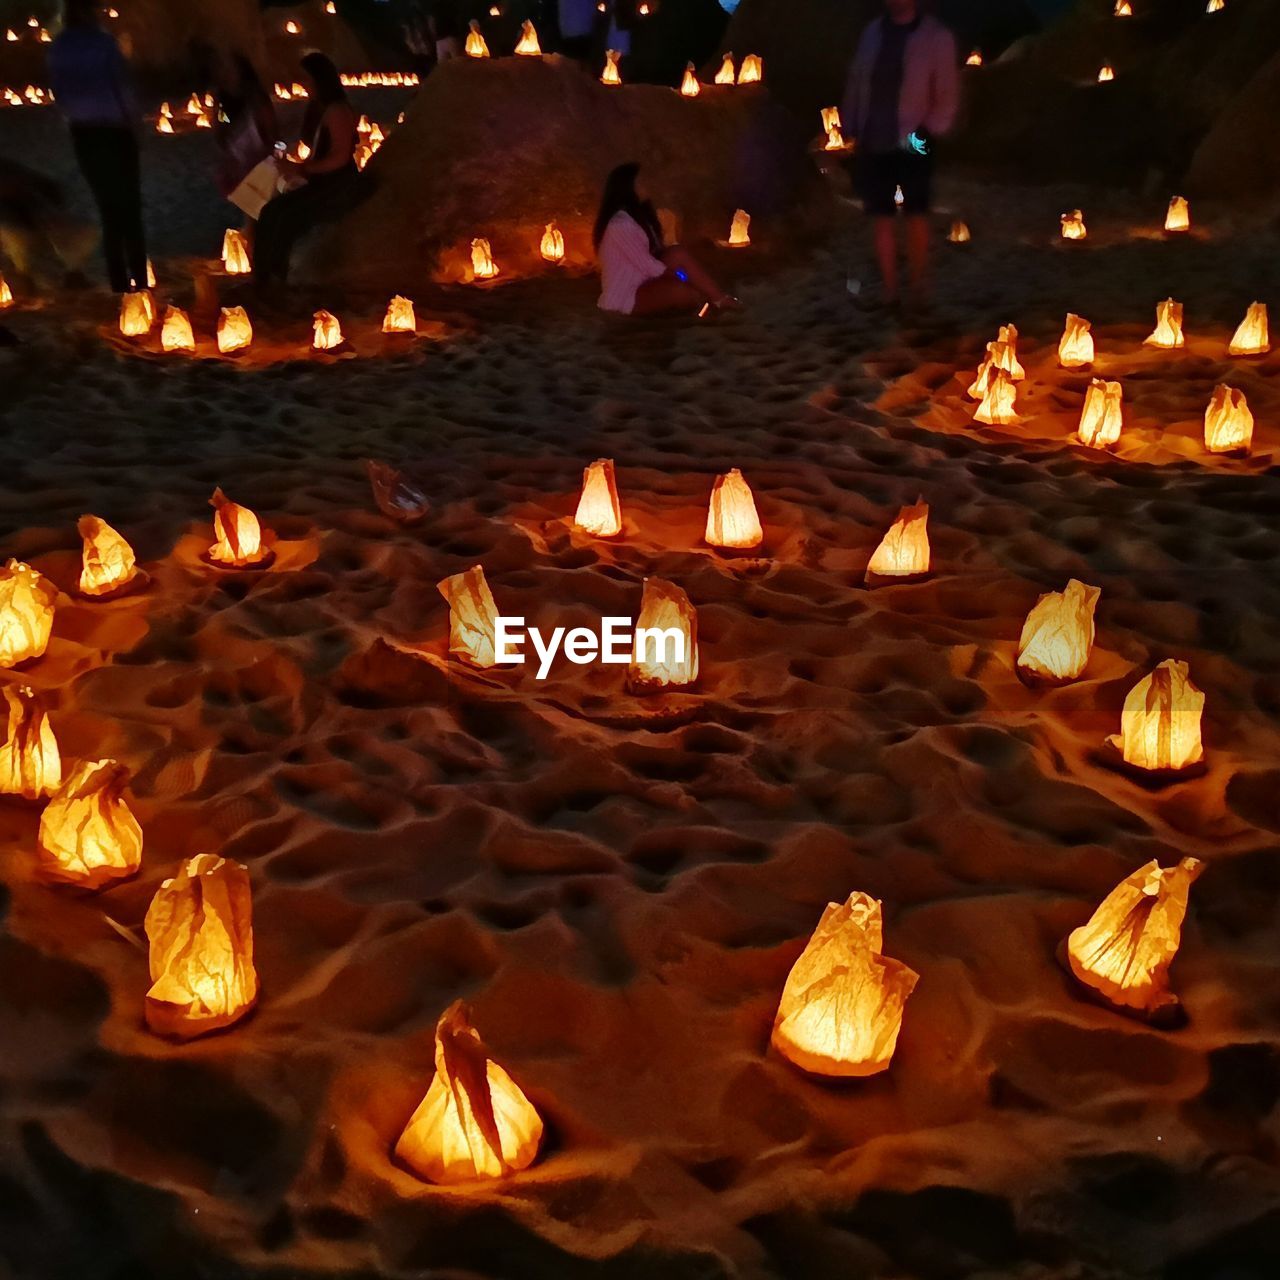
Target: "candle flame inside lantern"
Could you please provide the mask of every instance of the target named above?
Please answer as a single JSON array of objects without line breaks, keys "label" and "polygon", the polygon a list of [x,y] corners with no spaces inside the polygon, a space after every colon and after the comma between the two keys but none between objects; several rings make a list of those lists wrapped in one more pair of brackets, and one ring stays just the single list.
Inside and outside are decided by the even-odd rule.
[{"label": "candle flame inside lantern", "polygon": [[1070,240],[1082,240],[1087,238],[1087,230],[1081,210],[1077,209],[1061,215],[1060,219],[1062,239]]},{"label": "candle flame inside lantern", "polygon": [[1105,83],[1115,80],[1115,75],[1114,68],[1109,64],[1104,64],[1099,70],[1097,78],[1098,83]]},{"label": "candle flame inside lantern", "polygon": [[604,85],[618,85],[622,83],[619,66],[620,59],[622,55],[621,50],[606,50],[606,61],[600,79]]},{"label": "candle flame inside lantern", "polygon": [[149,334],[154,322],[154,308],[150,293],[144,290],[132,290],[122,295],[119,319],[119,327],[121,334],[127,337],[141,337]]},{"label": "candle flame inside lantern", "polygon": [[884,1071],[889,1067],[900,1032],[905,1004],[920,976],[900,961],[882,954],[882,909],[879,901],[862,892],[853,892],[845,902],[828,904],[815,930],[789,974],[782,993],[771,1036],[771,1046],[799,1068],[818,1075],[838,1077],[865,1077]]},{"label": "candle flame inside lantern", "polygon": [[761,56],[753,54],[747,54],[743,59],[739,69],[737,80],[738,85],[761,82],[763,75],[763,66]]},{"label": "candle flame inside lantern", "polygon": [[471,20],[469,24],[469,31],[465,42],[464,51],[466,55],[475,58],[487,58],[491,55],[477,20]]},{"label": "candle flame inside lantern", "polygon": [[1064,591],[1043,594],[1028,614],[1023,626],[1019,642],[1017,661],[1018,668],[1038,678],[1064,683],[1078,679],[1086,668],[1095,638],[1094,616],[1101,589],[1070,579]]},{"label": "candle flame inside lantern", "polygon": [[315,312],[313,318],[313,349],[319,351],[331,350],[341,347],[344,341],[340,322],[334,314],[322,309]]},{"label": "candle flame inside lantern", "polygon": [[749,230],[751,218],[743,209],[739,209],[734,212],[729,235],[728,244],[733,247],[746,247],[750,245],[750,237]]},{"label": "candle flame inside lantern", "polygon": [[1157,322],[1155,328],[1145,341],[1145,345],[1166,349],[1182,348],[1185,344],[1183,329],[1183,305],[1170,298],[1157,304]]},{"label": "candle flame inside lantern", "polygon": [[261,525],[254,512],[231,501],[218,487],[209,502],[215,509],[214,525],[215,541],[206,552],[210,560],[220,565],[241,568],[256,566],[269,558],[268,549],[264,546]]},{"label": "candle flame inside lantern", "polygon": [[186,313],[176,306],[168,306],[164,316],[161,333],[161,341],[162,349],[167,352],[194,352],[195,344],[191,323]]},{"label": "candle flame inside lantern", "polygon": [[640,612],[636,622],[635,645],[626,681],[633,693],[645,693],[690,686],[696,681],[699,671],[699,656],[697,634],[697,614],[686,593],[679,587],[662,579],[651,577],[644,580]]},{"label": "candle flame inside lantern", "polygon": [[1113,12],[1115,17],[1128,17],[1133,16],[1133,9],[1130,0],[1116,0],[1115,8]]},{"label": "candle flame inside lantern", "polygon": [[1058,351],[1059,363],[1063,368],[1078,368],[1087,366],[1093,362],[1095,354],[1094,342],[1089,321],[1073,313],[1068,313]]},{"label": "candle flame inside lantern", "polygon": [[1249,305],[1243,320],[1236,330],[1229,346],[1229,354],[1233,356],[1244,356],[1264,354],[1270,350],[1268,312],[1266,303],[1254,302]]},{"label": "candle flame inside lantern", "polygon": [[951,225],[948,236],[949,242],[958,244],[970,242],[971,236],[969,228],[963,220],[954,220]]},{"label": "candle flame inside lantern", "polygon": [[1169,658],[1130,690],[1123,705],[1120,736],[1109,739],[1112,744],[1119,747],[1127,764],[1145,770],[1180,770],[1203,760],[1201,722],[1205,696],[1190,680],[1188,664]]},{"label": "candle flame inside lantern", "polygon": [[56,792],[61,783],[62,769],[59,747],[43,701],[32,689],[26,686],[4,685],[3,694],[8,710],[6,739],[0,747],[0,793],[21,796],[31,801]]},{"label": "candle flame inside lantern", "polygon": [[833,126],[827,130],[826,139],[824,146],[824,150],[829,151],[839,151],[844,149],[846,144],[840,129],[838,126]]},{"label": "candle flame inside lantern", "polygon": [[93,515],[85,515],[80,518],[77,528],[83,541],[82,564],[79,586],[81,594],[92,597],[109,595],[129,585],[137,576],[136,559],[132,548],[125,538],[106,522]]},{"label": "candle flame inside lantern", "polygon": [[986,425],[1016,425],[1019,420],[1016,409],[1016,384],[1005,369],[996,368],[991,371],[986,391],[981,403],[975,413],[975,420]]},{"label": "candle flame inside lantern", "polygon": [[1206,450],[1219,453],[1250,449],[1255,421],[1243,391],[1225,385],[1217,385],[1205,413],[1204,435]]},{"label": "candle flame inside lantern", "polygon": [[1204,867],[1198,859],[1187,857],[1171,868],[1161,868],[1154,859],[1128,876],[1107,895],[1086,924],[1072,931],[1067,940],[1067,959],[1074,976],[1115,1005],[1149,1014],[1176,1002],[1168,986],[1168,972],[1179,947],[1191,886]]},{"label": "candle flame inside lantern", "polygon": [[442,580],[437,588],[449,604],[450,612],[449,652],[451,656],[478,668],[488,668],[497,664],[495,632],[498,610],[481,565],[477,565],[470,569]]},{"label": "candle flame inside lantern", "polygon": [[10,668],[22,662],[43,656],[51,634],[57,590],[50,581],[26,564],[11,558],[0,572],[0,668]]},{"label": "candle flame inside lantern", "polygon": [[565,248],[564,237],[555,222],[546,224],[540,243],[540,252],[543,259],[552,263],[562,263],[565,256]]},{"label": "candle flame inside lantern", "polygon": [[995,367],[1004,369],[1015,382],[1025,380],[1025,371],[1017,357],[1018,330],[1015,325],[1007,324],[999,327],[996,343]]},{"label": "candle flame inside lantern", "polygon": [[113,760],[80,762],[50,800],[41,817],[38,840],[39,874],[43,880],[92,889],[136,873],[141,863],[143,836],[141,828],[122,795],[128,780],[128,770]]},{"label": "candle flame inside lantern", "polygon": [[927,503],[919,501],[914,505],[903,507],[871,557],[867,569],[867,576],[902,577],[924,574],[930,570],[930,546],[927,531],[929,508]]},{"label": "candle flame inside lantern", "polygon": [[974,48],[968,56],[966,60],[966,65],[972,67],[981,67],[983,64],[983,56],[980,50]]},{"label": "candle flame inside lantern", "polygon": [[622,524],[613,459],[598,459],[584,469],[582,491],[573,522],[578,528],[597,537],[614,537],[622,531]]},{"label": "candle flame inside lantern", "polygon": [[480,1179],[496,1179],[529,1166],[536,1160],[544,1125],[523,1091],[493,1058],[471,1023],[468,1007],[460,1000],[444,1012],[437,1025],[435,1043],[435,1077],[395,1145],[395,1156],[423,1179],[444,1185]]},{"label": "candle flame inside lantern", "polygon": [[680,88],[681,94],[686,97],[696,97],[700,92],[701,87],[697,77],[694,63],[688,62],[684,71]]},{"label": "candle flame inside lantern", "polygon": [[229,227],[224,234],[222,249],[222,261],[224,269],[228,274],[246,274],[252,270],[248,244],[245,235],[239,230]]},{"label": "candle flame inside lantern", "polygon": [[1171,199],[1167,212],[1164,227],[1166,232],[1175,233],[1188,231],[1190,227],[1189,204],[1183,196],[1175,196]]},{"label": "candle flame inside lantern", "polygon": [[1102,380],[1094,378],[1087,390],[1078,430],[1079,439],[1086,445],[1102,448],[1118,442],[1123,427],[1122,400],[1122,387],[1119,382]]},{"label": "candle flame inside lantern", "polygon": [[383,323],[382,329],[385,334],[416,334],[416,318],[414,304],[410,299],[396,294],[390,299]]},{"label": "candle flame inside lantern", "polygon": [[714,78],[714,84],[719,85],[733,85],[736,81],[735,65],[732,52],[726,52],[723,56],[722,62]]},{"label": "candle flame inside lantern", "polygon": [[535,56],[541,53],[540,45],[536,31],[531,21],[525,20],[522,24],[521,36],[514,50],[515,54],[525,56]]},{"label": "candle flame inside lantern", "polygon": [[739,469],[733,468],[727,473],[717,476],[711,494],[704,540],[710,545],[736,549],[748,549],[758,547],[763,540],[763,532],[750,486]]},{"label": "candle flame inside lantern", "polygon": [[187,1039],[231,1025],[245,1015],[257,1001],[258,981],[254,963],[251,889],[247,867],[211,854],[200,854],[183,863],[175,877],[162,882],[145,916],[151,983],[144,1005],[148,1028],[163,1035]]},{"label": "candle flame inside lantern", "polygon": [[471,260],[473,277],[477,280],[485,280],[494,278],[499,274],[499,270],[492,257],[489,240],[482,238],[476,238],[471,241]]},{"label": "candle flame inside lantern", "polygon": [[217,340],[220,353],[231,354],[246,349],[251,345],[253,337],[252,325],[245,309],[239,306],[221,308],[217,328]]}]

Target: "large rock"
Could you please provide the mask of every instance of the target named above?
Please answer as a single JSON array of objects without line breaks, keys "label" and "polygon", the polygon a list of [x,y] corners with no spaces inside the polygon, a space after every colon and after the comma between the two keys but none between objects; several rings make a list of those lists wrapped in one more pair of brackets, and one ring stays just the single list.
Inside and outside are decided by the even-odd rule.
[{"label": "large rock", "polygon": [[758,217],[781,212],[817,177],[805,150],[809,131],[759,88],[705,88],[691,100],[666,87],[650,85],[607,87],[572,61],[549,55],[543,58],[461,59],[442,65],[428,78],[406,116],[364,172],[372,193],[353,213],[315,238],[300,261],[300,274],[372,288],[412,291],[415,281],[467,279],[471,238],[489,238],[497,264],[507,278],[543,268],[537,249],[544,225],[554,219],[564,232],[569,265],[592,262],[591,231],[604,178],[617,163],[638,160],[655,202],[676,211],[691,234],[726,234],[733,211],[740,206]]}]

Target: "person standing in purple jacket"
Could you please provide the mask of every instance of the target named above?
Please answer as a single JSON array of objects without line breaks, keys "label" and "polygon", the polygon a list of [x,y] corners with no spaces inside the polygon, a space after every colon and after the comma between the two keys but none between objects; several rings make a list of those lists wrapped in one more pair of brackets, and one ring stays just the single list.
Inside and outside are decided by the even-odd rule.
[{"label": "person standing in purple jacket", "polygon": [[99,24],[96,0],[65,0],[64,30],[50,45],[48,57],[49,80],[57,105],[68,123],[77,162],[97,204],[102,228],[103,247],[112,289],[117,293],[146,286],[147,262],[136,127],[139,115],[125,61],[117,43]]}]

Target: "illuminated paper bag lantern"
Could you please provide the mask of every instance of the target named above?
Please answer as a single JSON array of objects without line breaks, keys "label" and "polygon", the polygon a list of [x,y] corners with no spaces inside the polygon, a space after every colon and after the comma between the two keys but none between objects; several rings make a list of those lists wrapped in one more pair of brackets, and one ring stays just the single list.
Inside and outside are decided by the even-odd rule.
[{"label": "illuminated paper bag lantern", "polygon": [[743,209],[739,209],[734,212],[729,235],[728,244],[732,247],[746,247],[750,245],[750,237],[749,230],[751,218]]},{"label": "illuminated paper bag lantern", "polygon": [[1071,578],[1063,592],[1042,594],[1024,622],[1018,648],[1017,665],[1020,672],[1041,680],[1064,683],[1078,679],[1086,668],[1095,638],[1094,614],[1101,590]]},{"label": "illuminated paper bag lantern", "polygon": [[826,137],[824,144],[824,150],[829,151],[840,151],[844,149],[846,145],[841,131],[839,127],[834,125],[827,130]]},{"label": "illuminated paper bag lantern", "polygon": [[165,312],[161,333],[161,347],[166,352],[194,352],[195,348],[193,330],[187,314],[178,307],[168,306]]},{"label": "illuminated paper bag lantern", "polygon": [[433,1183],[450,1184],[482,1179],[495,1179],[530,1166],[536,1159],[543,1132],[542,1119],[521,1089],[492,1057],[471,1023],[466,1003],[458,1001],[445,1011],[436,1027],[434,1079],[395,1145],[394,1155],[417,1175]]},{"label": "illuminated paper bag lantern", "polygon": [[549,262],[557,264],[563,262],[565,254],[565,247],[563,234],[553,221],[546,225],[540,243],[540,252],[543,259]]},{"label": "illuminated paper bag lantern", "polygon": [[1249,305],[1245,316],[1232,338],[1229,348],[1229,354],[1233,356],[1243,356],[1264,354],[1270,351],[1268,313],[1266,303],[1254,302]]},{"label": "illuminated paper bag lantern", "polygon": [[1003,367],[1007,367],[1007,355],[1001,349],[1002,344],[990,341],[986,346],[986,354],[976,373],[974,380],[967,389],[967,395],[974,400],[983,400],[988,393],[991,381],[996,371]]},{"label": "illuminated paper bag lantern", "polygon": [[735,67],[732,52],[726,52],[723,56],[722,62],[714,78],[714,84],[719,85],[734,85],[736,81]]},{"label": "illuminated paper bag lantern", "polygon": [[261,525],[254,512],[231,501],[218,487],[209,502],[215,509],[214,525],[215,541],[208,549],[207,556],[212,562],[226,567],[245,568],[263,566],[274,557],[264,544]]},{"label": "illuminated paper bag lantern", "polygon": [[730,472],[717,476],[711,493],[705,535],[706,543],[715,546],[737,549],[749,549],[759,546],[763,539],[763,532],[750,487],[739,469],[733,468]]},{"label": "illuminated paper bag lantern", "polygon": [[1204,439],[1207,450],[1215,454],[1249,449],[1252,439],[1254,420],[1243,391],[1224,385],[1217,385],[1205,413]]},{"label": "illuminated paper bag lantern", "polygon": [[828,904],[815,930],[785,981],[771,1036],[771,1045],[792,1063],[813,1074],[836,1077],[863,1077],[880,1073],[889,1067],[900,1032],[905,1004],[920,976],[900,961],[883,955],[881,902],[861,892],[853,892],[845,902]]},{"label": "illuminated paper bag lantern", "polygon": [[616,485],[614,463],[612,459],[598,459],[584,469],[582,491],[574,519],[575,526],[598,537],[615,537],[622,529],[619,500]]},{"label": "illuminated paper bag lantern", "polygon": [[481,31],[477,20],[471,20],[469,24],[469,31],[465,41],[464,50],[466,55],[475,58],[488,58],[491,54]]},{"label": "illuminated paper bag lantern", "polygon": [[450,606],[449,652],[451,656],[478,668],[488,668],[497,664],[495,632],[498,610],[481,565],[477,565],[470,569],[442,580],[437,587]]},{"label": "illuminated paper bag lantern", "polygon": [[522,24],[521,36],[514,50],[515,54],[525,56],[541,55],[540,43],[532,21],[526,20]]},{"label": "illuminated paper bag lantern", "polygon": [[59,747],[45,707],[39,696],[30,687],[6,685],[2,690],[7,706],[7,735],[0,749],[0,793],[20,796],[32,801],[51,794],[61,785],[62,769]]},{"label": "illuminated paper bag lantern", "polygon": [[1189,205],[1186,199],[1180,196],[1176,196],[1171,199],[1167,212],[1164,227],[1165,232],[1176,233],[1189,231],[1190,225]]},{"label": "illuminated paper bag lantern", "polygon": [[482,238],[476,238],[471,241],[471,258],[473,277],[478,280],[492,279],[499,274],[499,270],[492,257],[489,240]]},{"label": "illuminated paper bag lantern", "polygon": [[1155,329],[1144,341],[1144,345],[1167,349],[1180,348],[1186,345],[1182,327],[1183,319],[1183,305],[1170,298],[1157,304],[1157,321]]},{"label": "illuminated paper bag lantern", "polygon": [[1133,16],[1133,9],[1130,0],[1116,0],[1115,8],[1113,12],[1115,17],[1128,17]]},{"label": "illuminated paper bag lantern", "polygon": [[651,577],[644,580],[640,612],[637,619],[633,655],[628,671],[627,684],[633,693],[647,693],[693,685],[699,673],[699,657],[697,637],[697,614],[686,593],[679,587],[662,579]]},{"label": "illuminated paper bag lantern", "polygon": [[618,85],[622,83],[619,66],[621,51],[611,49],[606,51],[606,61],[600,79],[604,85]]},{"label": "illuminated paper bag lantern", "polygon": [[842,129],[842,123],[839,106],[822,107],[820,111],[823,133],[828,132],[831,128]]},{"label": "illuminated paper bag lantern", "polygon": [[1014,324],[1000,326],[993,354],[995,367],[1005,370],[1014,381],[1025,381],[1025,371],[1018,359],[1017,352],[1018,332]]},{"label": "illuminated paper bag lantern", "polygon": [[248,348],[254,339],[252,325],[245,309],[239,306],[221,308],[217,328],[217,340],[220,354],[232,354]]},{"label": "illuminated paper bag lantern", "polygon": [[1210,14],[1222,11],[1225,7],[1225,0],[1207,0],[1205,12]]},{"label": "illuminated paper bag lantern", "polygon": [[969,243],[971,239],[970,231],[966,223],[961,220],[954,220],[951,225],[948,236],[948,242],[958,244]]},{"label": "illuminated paper bag lantern", "polygon": [[1078,368],[1087,366],[1093,362],[1095,354],[1094,342],[1089,321],[1072,313],[1068,313],[1058,351],[1059,363],[1063,368]]},{"label": "illuminated paper bag lantern", "polygon": [[5,279],[3,273],[0,273],[0,309],[7,308],[13,304],[14,298],[11,288]]},{"label": "illuminated paper bag lantern", "polygon": [[1081,240],[1087,238],[1087,230],[1081,210],[1077,209],[1061,215],[1060,221],[1062,238],[1069,240]]},{"label": "illuminated paper bag lantern", "polygon": [[258,981],[254,964],[251,891],[248,870],[242,864],[204,853],[186,861],[173,878],[162,882],[145,915],[145,929],[149,942],[149,967],[152,984],[144,1000],[147,1027],[160,1034],[186,1040],[230,1025],[244,1016],[257,1001]]},{"label": "illuminated paper bag lantern", "polygon": [[980,50],[974,49],[968,56],[966,60],[966,65],[970,67],[981,67],[983,64],[983,57]]},{"label": "illuminated paper bag lantern", "polygon": [[1070,932],[1065,950],[1072,975],[1116,1006],[1150,1015],[1177,1003],[1168,985],[1168,971],[1180,945],[1190,888],[1204,867],[1202,862],[1188,856],[1173,867],[1162,869],[1154,859],[1128,876],[1107,895],[1086,924]]},{"label": "illuminated paper bag lantern", "polygon": [[197,116],[203,114],[204,107],[198,94],[192,93],[187,102],[185,109],[187,114]]},{"label": "illuminated paper bag lantern", "polygon": [[901,508],[896,519],[872,555],[866,571],[867,577],[903,577],[927,574],[930,568],[930,547],[927,531],[929,508],[927,503],[917,501],[914,505]]},{"label": "illuminated paper bag lantern", "polygon": [[416,317],[413,301],[397,294],[390,299],[381,330],[386,334],[416,334]]},{"label": "illuminated paper bag lantern", "polygon": [[146,286],[148,290],[152,290],[156,288],[157,284],[157,279],[152,262],[149,257],[146,261]]},{"label": "illuminated paper bag lantern", "polygon": [[38,840],[38,874],[43,880],[91,889],[136,874],[141,862],[143,835],[141,827],[122,796],[129,777],[125,766],[111,760],[83,761],[70,774],[42,812]]},{"label": "illuminated paper bag lantern", "polygon": [[125,538],[104,520],[92,515],[83,515],[78,522],[77,529],[83,541],[82,556],[82,567],[79,584],[81,594],[91,597],[101,597],[115,594],[130,585],[138,576],[134,551]]},{"label": "illuminated paper bag lantern", "polygon": [[338,318],[326,310],[321,309],[315,312],[313,318],[313,338],[312,349],[316,351],[335,350],[343,345],[344,338]]},{"label": "illuminated paper bag lantern", "polygon": [[1130,690],[1123,705],[1120,736],[1108,739],[1111,745],[1119,748],[1126,763],[1137,768],[1152,771],[1179,770],[1198,763],[1203,759],[1201,724],[1205,695],[1190,681],[1188,664],[1171,659],[1163,662]]},{"label": "illuminated paper bag lantern", "polygon": [[750,54],[744,57],[738,72],[737,85],[761,82],[763,75],[763,66],[761,56]]},{"label": "illuminated paper bag lantern", "polygon": [[1005,369],[997,368],[990,373],[987,388],[981,403],[975,413],[975,421],[989,425],[1015,425],[1019,420],[1016,410],[1016,384]]},{"label": "illuminated paper bag lantern", "polygon": [[697,78],[694,63],[688,62],[684,71],[680,88],[681,95],[689,98],[699,96],[701,86]]},{"label": "illuminated paper bag lantern", "polygon": [[0,668],[10,668],[22,662],[43,656],[51,634],[57,590],[51,582],[31,567],[11,558],[0,572]]},{"label": "illuminated paper bag lantern", "polygon": [[233,228],[225,230],[222,249],[222,261],[224,269],[228,274],[248,274],[252,269],[247,239],[241,231]]},{"label": "illuminated paper bag lantern", "polygon": [[154,320],[154,307],[149,292],[142,290],[127,291],[122,297],[119,318],[119,327],[121,334],[127,337],[141,337],[150,333]]},{"label": "illuminated paper bag lantern", "polygon": [[1122,385],[1118,382],[1101,380],[1094,378],[1087,390],[1078,430],[1079,439],[1086,445],[1103,448],[1117,442],[1120,437],[1123,425],[1122,404]]},{"label": "illuminated paper bag lantern", "polygon": [[1115,78],[1114,68],[1109,64],[1104,64],[1099,70],[1097,78],[1098,83],[1105,83],[1113,81]]}]

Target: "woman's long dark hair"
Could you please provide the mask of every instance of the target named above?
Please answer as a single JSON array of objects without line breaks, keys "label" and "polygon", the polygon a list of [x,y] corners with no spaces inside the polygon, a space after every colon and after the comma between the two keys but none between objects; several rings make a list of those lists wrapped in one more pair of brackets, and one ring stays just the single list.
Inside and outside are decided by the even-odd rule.
[{"label": "woman's long dark hair", "polygon": [[318,51],[312,51],[301,58],[300,65],[307,73],[315,86],[315,91],[309,99],[302,126],[302,138],[307,139],[313,138],[328,107],[336,103],[347,103],[347,95],[335,64],[329,57]]},{"label": "woman's long dark hair", "polygon": [[625,212],[635,220],[647,234],[652,252],[656,255],[664,248],[660,222],[652,202],[640,200],[635,185],[640,165],[634,161],[618,165],[606,178],[593,235],[594,244],[598,250],[609,222],[619,212]]}]

